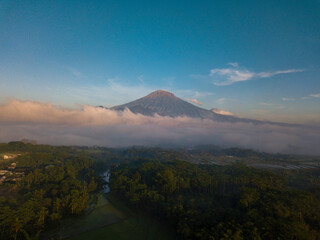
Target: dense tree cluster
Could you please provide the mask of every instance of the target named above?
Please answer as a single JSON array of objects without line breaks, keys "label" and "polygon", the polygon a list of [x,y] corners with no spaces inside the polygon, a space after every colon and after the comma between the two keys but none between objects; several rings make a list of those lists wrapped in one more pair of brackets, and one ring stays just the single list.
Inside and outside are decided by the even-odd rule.
[{"label": "dense tree cluster", "polygon": [[0,146],[1,151],[19,151],[24,153],[16,159],[17,167],[22,168],[25,174],[19,182],[15,183],[8,183],[0,185],[0,239],[27,239],[31,236],[39,235],[40,232],[46,229],[57,227],[61,219],[66,216],[81,214],[87,207],[89,197],[89,193],[96,190],[98,179],[93,170],[94,161],[81,151],[75,151],[68,147],[54,147],[42,145],[38,145],[24,144],[20,142],[16,142]]},{"label": "dense tree cluster", "polygon": [[[144,210],[170,223],[176,230],[182,239],[250,239],[255,240],[268,239],[320,239],[320,200],[314,193],[320,191],[311,191],[293,188],[287,183],[285,174],[278,174],[252,168],[239,164],[225,167],[193,164],[181,161],[168,162],[140,161],[130,165],[121,165],[112,171],[110,184],[113,193],[127,201],[133,206]],[[319,185],[315,185],[312,190],[319,189]]]}]

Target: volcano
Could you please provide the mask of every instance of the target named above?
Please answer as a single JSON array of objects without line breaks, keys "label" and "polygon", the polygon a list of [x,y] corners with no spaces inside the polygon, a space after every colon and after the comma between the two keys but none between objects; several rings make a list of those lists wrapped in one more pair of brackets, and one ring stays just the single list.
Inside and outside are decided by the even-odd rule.
[{"label": "volcano", "polygon": [[181,99],[177,97],[172,93],[162,90],[158,90],[153,92],[146,96],[131,102],[121,105],[115,106],[110,109],[120,111],[127,109],[134,113],[137,113],[148,116],[153,116],[156,114],[161,116],[176,117],[186,117],[206,119],[210,119],[218,121],[234,121],[238,118],[232,116],[228,116],[220,114],[215,113],[215,112],[198,107]]},{"label": "volcano", "polygon": [[224,122],[237,122],[259,124],[268,124],[282,126],[299,126],[299,124],[279,123],[280,122],[262,121],[253,119],[241,118],[231,115],[219,114],[219,111],[209,110],[196,106],[177,97],[172,93],[162,90],[157,90],[144,97],[138,99],[134,101],[124,104],[116,106],[110,108],[111,110],[122,111],[128,109],[132,112],[136,114],[141,114],[147,116],[153,116],[155,115],[173,117],[185,117],[205,119],[210,119],[215,121]]}]

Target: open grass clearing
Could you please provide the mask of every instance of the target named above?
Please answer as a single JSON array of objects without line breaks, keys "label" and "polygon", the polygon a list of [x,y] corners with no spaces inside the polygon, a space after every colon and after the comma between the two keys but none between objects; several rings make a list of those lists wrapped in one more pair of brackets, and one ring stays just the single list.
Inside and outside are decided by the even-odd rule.
[{"label": "open grass clearing", "polygon": [[65,219],[61,223],[59,229],[54,230],[46,233],[44,238],[50,238],[54,236],[58,236],[64,238],[73,236],[78,235],[85,232],[108,225],[121,221],[127,218],[125,214],[112,205],[103,195],[98,195],[98,199],[96,204],[87,210],[84,215]]},{"label": "open grass clearing", "polygon": [[87,240],[89,239],[102,240],[106,239],[111,240],[142,240],[140,239],[149,240],[165,240],[176,239],[174,233],[166,226],[154,219],[144,215],[138,215],[114,224],[113,224],[97,229],[92,230],[67,239],[70,240]]}]

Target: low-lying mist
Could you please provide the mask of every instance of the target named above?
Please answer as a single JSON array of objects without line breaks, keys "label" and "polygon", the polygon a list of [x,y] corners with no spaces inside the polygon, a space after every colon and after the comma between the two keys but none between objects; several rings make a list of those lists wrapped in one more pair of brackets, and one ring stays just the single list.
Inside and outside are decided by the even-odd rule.
[{"label": "low-lying mist", "polygon": [[121,112],[89,106],[83,106],[79,109],[68,109],[55,106],[49,103],[45,103],[26,101],[20,101],[13,99],[0,106],[0,142],[6,142],[26,138],[33,139],[40,143],[59,145],[96,145],[112,147],[122,147],[135,145],[154,146],[188,146],[202,144],[213,144],[219,146],[249,148],[261,151],[273,152],[320,155],[320,129],[316,127],[302,126],[283,126],[264,124],[217,122],[207,119],[201,119],[185,117],[170,118],[157,115],[152,117],[133,113],[127,109]]}]

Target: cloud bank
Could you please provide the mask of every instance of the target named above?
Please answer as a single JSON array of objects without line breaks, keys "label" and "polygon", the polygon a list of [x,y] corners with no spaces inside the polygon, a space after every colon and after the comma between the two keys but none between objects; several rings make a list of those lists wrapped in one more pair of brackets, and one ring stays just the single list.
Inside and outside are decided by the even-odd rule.
[{"label": "cloud bank", "polygon": [[155,146],[188,146],[200,144],[213,144],[221,146],[250,148],[262,151],[273,152],[319,154],[320,133],[319,128],[284,126],[262,124],[242,123],[215,122],[211,120],[183,117],[173,118],[156,115],[152,117],[133,113],[127,109],[122,112],[88,106],[83,106],[79,109],[70,109],[54,106],[53,104],[27,101],[12,100],[0,105],[0,142],[6,142],[26,138],[35,140],[42,143],[61,145],[97,145],[113,147],[119,147],[136,145]]}]

